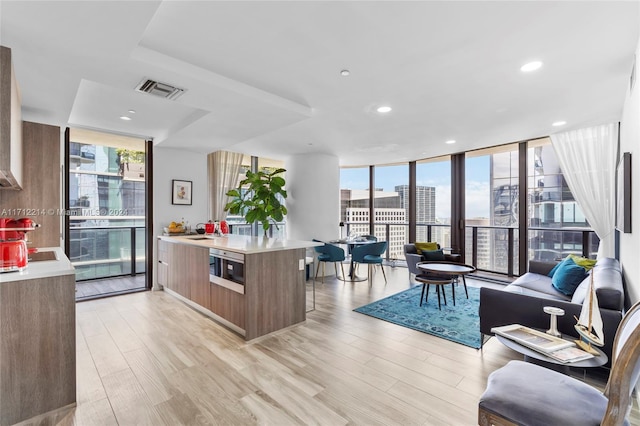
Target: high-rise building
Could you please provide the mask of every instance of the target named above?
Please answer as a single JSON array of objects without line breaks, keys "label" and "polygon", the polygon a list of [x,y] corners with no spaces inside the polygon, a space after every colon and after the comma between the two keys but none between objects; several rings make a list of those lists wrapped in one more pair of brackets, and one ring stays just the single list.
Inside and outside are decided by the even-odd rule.
[{"label": "high-rise building", "polygon": [[[416,221],[419,223],[427,223],[431,224],[436,222],[436,188],[431,186],[416,186]],[[400,207],[404,209],[408,212],[409,204],[409,185],[397,185],[394,189],[398,194],[400,198]]]},{"label": "high-rise building", "polygon": [[[389,258],[394,259],[403,259],[403,247],[407,239],[406,210],[400,207],[400,198],[397,192],[387,192],[377,189],[374,193],[375,202],[374,215],[374,222],[384,224],[385,226],[376,226],[373,234],[381,241],[387,241]],[[357,190],[341,189],[341,219],[349,224],[349,235],[359,235],[370,234],[369,225],[370,220],[369,207],[369,190]],[[389,235],[387,240],[386,230],[386,224],[389,224]]]},{"label": "high-rise building", "polygon": [[[492,260],[492,253],[491,248],[493,244],[491,230],[488,226],[490,221],[489,218],[471,218],[465,220],[467,227],[478,227],[475,236],[477,260],[475,266],[479,269],[491,270]],[[474,240],[473,232],[467,230],[465,237],[465,254],[466,262],[470,264],[472,263],[472,255]]]},{"label": "high-rise building", "polygon": [[[519,197],[518,170],[519,163],[518,158],[519,153],[517,149],[493,153],[489,155],[490,162],[490,217],[486,224],[502,228],[487,228],[478,230],[478,235],[487,240],[488,244],[486,248],[487,254],[478,252],[478,263],[481,258],[487,263],[480,268],[507,273],[509,260],[509,232],[507,227],[518,228]],[[518,252],[519,237],[516,231],[513,237],[514,250],[513,265],[517,267],[519,260]]]},{"label": "high-rise building", "polygon": [[534,227],[539,229],[530,232],[529,241],[530,258],[537,260],[550,261],[562,258],[569,254],[582,254],[583,244],[581,232],[557,232],[556,229],[565,227],[588,228],[589,224],[570,190],[562,173],[553,147],[545,137],[547,143],[539,143],[530,148],[529,180],[530,186],[528,190],[529,212],[529,227]]},{"label": "high-rise building", "polygon": [[[431,186],[416,186],[416,220],[417,224],[416,235],[416,241],[428,241],[428,229],[426,225],[440,223],[436,217],[436,188]],[[409,185],[398,185],[394,188],[400,197],[400,205],[405,211],[408,218],[409,200]],[[432,227],[431,240],[439,242],[443,246],[448,246],[448,243],[444,243],[442,239],[445,231],[443,227]],[[450,231],[446,232],[449,236]]]}]

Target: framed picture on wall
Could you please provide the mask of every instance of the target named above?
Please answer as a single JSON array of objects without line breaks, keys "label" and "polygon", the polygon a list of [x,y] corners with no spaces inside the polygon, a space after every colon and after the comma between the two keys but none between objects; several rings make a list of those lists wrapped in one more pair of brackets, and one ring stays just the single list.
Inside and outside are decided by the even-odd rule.
[{"label": "framed picture on wall", "polygon": [[616,196],[617,200],[616,207],[616,229],[624,233],[631,233],[631,153],[627,152],[622,155],[617,167],[616,190]]},{"label": "framed picture on wall", "polygon": [[192,181],[178,180],[172,180],[172,204],[177,205],[192,205]]}]

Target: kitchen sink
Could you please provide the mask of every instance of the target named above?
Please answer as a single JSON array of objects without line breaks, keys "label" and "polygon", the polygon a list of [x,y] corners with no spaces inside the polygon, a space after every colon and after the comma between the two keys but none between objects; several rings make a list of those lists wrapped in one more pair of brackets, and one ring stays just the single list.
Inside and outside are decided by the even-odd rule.
[{"label": "kitchen sink", "polygon": [[42,252],[38,252],[32,253],[28,255],[28,261],[30,262],[41,261],[46,261],[57,260],[56,252],[52,251],[44,251]]},{"label": "kitchen sink", "polygon": [[212,238],[207,237],[193,237],[188,239],[193,240],[208,240]]}]

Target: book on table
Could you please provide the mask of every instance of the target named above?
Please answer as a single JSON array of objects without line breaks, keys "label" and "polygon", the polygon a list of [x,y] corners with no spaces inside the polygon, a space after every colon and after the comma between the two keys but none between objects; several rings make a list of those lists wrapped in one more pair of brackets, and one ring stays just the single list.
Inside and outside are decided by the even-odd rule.
[{"label": "book on table", "polygon": [[574,342],[562,339],[528,327],[516,324],[494,327],[490,330],[494,333],[507,338],[541,353],[548,355],[553,352],[566,348],[575,346]]},{"label": "book on table", "polygon": [[562,363],[570,363],[592,358],[595,356],[577,347],[569,347],[567,348],[561,349],[548,354],[547,355],[556,360]]}]

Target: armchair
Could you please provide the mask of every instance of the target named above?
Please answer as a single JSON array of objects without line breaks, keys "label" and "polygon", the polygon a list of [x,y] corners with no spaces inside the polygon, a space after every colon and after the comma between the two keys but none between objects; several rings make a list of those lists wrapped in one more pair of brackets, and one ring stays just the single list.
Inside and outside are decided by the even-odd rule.
[{"label": "armchair", "polygon": [[[417,268],[417,263],[426,261],[433,262],[436,260],[428,260],[424,259],[422,254],[418,254],[417,248],[414,243],[404,244],[404,253],[407,265],[409,272],[409,280],[411,284],[411,275],[419,275],[423,273],[422,271]],[[452,262],[461,263],[461,255],[457,254],[444,254],[444,261],[448,262]],[[441,245],[437,244],[439,250]]]},{"label": "armchair", "polygon": [[493,372],[489,377],[486,389],[479,401],[478,424],[482,426],[495,425],[565,425],[570,424],[593,425],[618,425],[629,424],[628,416],[632,401],[632,393],[640,374],[640,301],[630,309],[619,325],[614,342],[611,368],[608,383],[603,393],[583,382],[563,374],[537,365],[519,361],[511,361],[503,367]]}]

